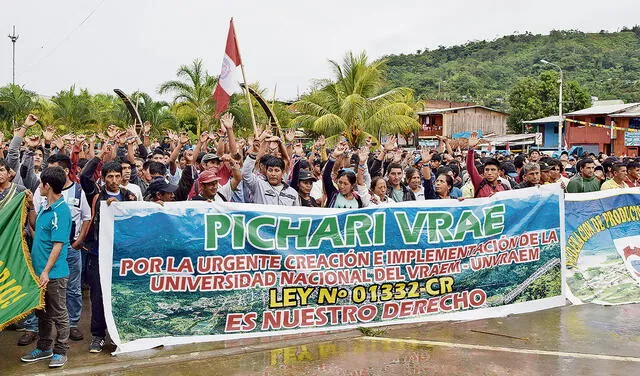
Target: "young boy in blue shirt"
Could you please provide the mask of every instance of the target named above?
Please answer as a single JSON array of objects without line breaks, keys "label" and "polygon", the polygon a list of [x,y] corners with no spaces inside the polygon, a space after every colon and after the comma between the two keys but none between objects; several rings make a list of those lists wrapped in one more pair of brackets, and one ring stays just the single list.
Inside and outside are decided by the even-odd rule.
[{"label": "young boy in blue shirt", "polygon": [[[50,358],[49,368],[61,367],[66,364],[70,326],[66,302],[66,291],[69,274],[69,269],[66,261],[72,222],[71,213],[62,196],[62,190],[66,181],[66,172],[60,167],[48,167],[41,172],[40,194],[47,198],[48,206],[42,207],[37,215],[30,213],[29,219],[35,230],[31,256],[35,273],[39,276],[40,287],[45,289],[45,305],[44,310],[37,310],[39,337],[36,349],[21,358],[22,362],[33,362]],[[57,333],[55,344],[52,350],[54,325]],[[29,202],[29,207],[33,209],[33,203]]]}]

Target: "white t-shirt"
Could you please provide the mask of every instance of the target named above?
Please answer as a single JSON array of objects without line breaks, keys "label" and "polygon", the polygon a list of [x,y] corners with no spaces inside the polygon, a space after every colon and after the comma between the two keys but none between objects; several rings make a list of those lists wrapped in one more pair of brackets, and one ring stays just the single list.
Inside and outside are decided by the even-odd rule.
[{"label": "white t-shirt", "polygon": [[126,189],[132,192],[135,196],[137,201],[143,201],[143,199],[140,187],[137,185],[132,183],[128,183],[126,186],[122,186]]},{"label": "white t-shirt", "polygon": [[323,184],[322,180],[317,180],[312,184],[312,188],[310,194],[310,196],[316,200],[320,200],[322,199],[324,194],[323,189]]},{"label": "white t-shirt", "polygon": [[423,186],[420,186],[417,191],[413,191],[415,196],[417,202],[418,201],[425,200],[425,191]]},{"label": "white t-shirt", "polygon": [[170,184],[178,185],[182,175],[182,171],[180,167],[176,167],[176,169],[175,174],[171,175],[169,166],[168,168],[167,166],[167,180],[168,180]]},{"label": "white t-shirt", "polygon": [[[80,188],[80,199],[76,199],[76,190],[75,185],[80,183],[75,183],[62,191],[62,195],[70,210],[73,221],[75,225],[75,230],[74,239],[78,238],[82,226],[82,222],[87,221],[91,219],[91,208],[87,201],[84,191]],[[47,198],[41,195],[38,187],[33,195],[34,207],[35,212],[39,213],[40,209],[48,205]]]},{"label": "white t-shirt", "polygon": [[358,209],[358,202],[356,198],[355,197],[350,200],[347,200],[345,196],[344,196],[340,193],[337,194],[333,208]]}]

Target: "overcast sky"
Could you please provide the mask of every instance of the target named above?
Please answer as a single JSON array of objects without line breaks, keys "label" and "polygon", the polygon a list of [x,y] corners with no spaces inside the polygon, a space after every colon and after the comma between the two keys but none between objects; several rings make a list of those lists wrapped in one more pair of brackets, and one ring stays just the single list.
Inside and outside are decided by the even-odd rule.
[{"label": "overcast sky", "polygon": [[11,82],[11,44],[8,36],[14,23],[20,36],[16,46],[16,82],[43,95],[50,95],[73,84],[87,88],[92,92],[112,92],[113,87],[127,91],[142,90],[155,95],[160,82],[175,78],[175,72],[181,64],[188,64],[195,58],[201,58],[210,74],[219,74],[230,17],[234,17],[242,56],[250,83],[257,81],[271,93],[277,83],[277,97],[291,100],[308,89],[311,79],[331,77],[328,59],[341,59],[345,52],[366,50],[371,58],[396,53],[413,53],[419,49],[456,45],[472,40],[492,39],[515,32],[547,33],[553,29],[576,29],[593,32],[604,30],[615,31],[640,22],[640,0],[558,0],[412,1],[346,0],[298,1],[94,0],[62,0],[56,1],[0,0],[0,28],[3,40],[0,56],[0,86]]}]

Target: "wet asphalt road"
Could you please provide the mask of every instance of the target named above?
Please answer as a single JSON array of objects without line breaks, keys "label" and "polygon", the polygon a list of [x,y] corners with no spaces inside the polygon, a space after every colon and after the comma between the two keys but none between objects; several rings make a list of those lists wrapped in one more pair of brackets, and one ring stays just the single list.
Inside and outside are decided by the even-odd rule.
[{"label": "wet asphalt road", "polygon": [[[88,338],[81,342],[73,342],[69,356],[69,362],[64,369],[49,371],[46,361],[34,364],[21,364],[18,357],[31,349],[14,345],[21,333],[9,331],[0,333],[0,375],[247,375],[466,375],[640,375],[640,304],[609,307],[590,305],[565,307],[501,318],[461,322],[447,322],[389,326],[375,337],[367,337],[355,330],[337,332],[175,346],[161,348],[113,357],[106,352],[94,355],[87,352]],[[83,327],[87,338],[88,328]]]}]

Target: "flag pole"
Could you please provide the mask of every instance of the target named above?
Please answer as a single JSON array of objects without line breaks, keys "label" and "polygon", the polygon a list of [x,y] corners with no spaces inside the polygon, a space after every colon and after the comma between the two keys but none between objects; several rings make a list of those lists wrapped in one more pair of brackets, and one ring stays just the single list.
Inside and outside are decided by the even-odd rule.
[{"label": "flag pole", "polygon": [[240,64],[244,85],[244,89],[246,98],[248,102],[252,123],[254,133],[255,137],[258,137],[257,131],[257,127],[254,113],[251,98],[248,87],[248,83],[247,83],[243,60],[241,57],[242,56],[239,47],[238,36],[235,30],[235,27],[233,23],[233,16],[231,19],[231,24],[234,30],[234,34],[236,39],[236,48],[240,57],[241,64]]}]

